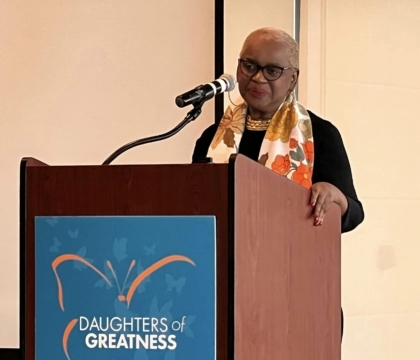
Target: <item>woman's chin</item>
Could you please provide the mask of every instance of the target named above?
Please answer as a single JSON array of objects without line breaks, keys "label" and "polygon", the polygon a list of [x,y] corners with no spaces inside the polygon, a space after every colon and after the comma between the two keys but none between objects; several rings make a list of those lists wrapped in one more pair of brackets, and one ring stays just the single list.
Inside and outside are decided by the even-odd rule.
[{"label": "woman's chin", "polygon": [[260,111],[264,111],[269,103],[270,102],[266,100],[268,99],[260,98],[255,98],[251,96],[247,96],[245,99],[246,103],[251,107],[259,110]]}]

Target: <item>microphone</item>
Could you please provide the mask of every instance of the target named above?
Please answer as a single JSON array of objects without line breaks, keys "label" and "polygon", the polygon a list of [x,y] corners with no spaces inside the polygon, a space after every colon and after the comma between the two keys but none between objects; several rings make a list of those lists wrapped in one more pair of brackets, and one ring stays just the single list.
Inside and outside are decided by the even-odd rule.
[{"label": "microphone", "polygon": [[184,120],[171,130],[163,134],[149,137],[133,141],[121,147],[115,151],[104,161],[102,165],[110,165],[113,160],[126,151],[134,147],[166,139],[176,134],[188,124],[196,119],[201,113],[203,103],[215,96],[226,91],[230,92],[236,87],[236,79],[231,75],[227,74],[223,74],[220,78],[210,83],[198,87],[177,97],[176,98],[176,103],[180,108],[192,104],[194,108],[190,110]]},{"label": "microphone", "polygon": [[203,85],[201,85],[196,88],[176,97],[175,101],[177,106],[181,108],[195,103],[199,101],[204,102],[212,98],[216,95],[220,94],[226,91],[230,92],[235,88],[236,84],[236,80],[234,76],[227,74],[223,74],[220,78],[210,83]]}]

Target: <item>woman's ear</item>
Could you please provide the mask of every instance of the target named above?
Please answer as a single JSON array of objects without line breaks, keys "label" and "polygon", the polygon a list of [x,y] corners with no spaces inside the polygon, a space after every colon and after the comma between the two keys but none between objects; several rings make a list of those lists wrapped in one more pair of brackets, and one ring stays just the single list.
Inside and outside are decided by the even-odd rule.
[{"label": "woman's ear", "polygon": [[290,91],[293,91],[295,88],[298,80],[299,74],[299,69],[294,69],[291,79],[290,86]]}]

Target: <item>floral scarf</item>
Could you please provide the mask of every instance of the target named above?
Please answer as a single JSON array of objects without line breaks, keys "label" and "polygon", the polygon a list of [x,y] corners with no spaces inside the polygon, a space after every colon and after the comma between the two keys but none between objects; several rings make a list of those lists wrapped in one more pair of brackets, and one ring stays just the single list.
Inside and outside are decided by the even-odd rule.
[{"label": "floral scarf", "polygon": [[[260,149],[258,162],[270,169],[307,188],[312,186],[312,173],[314,161],[314,146],[311,120],[307,110],[295,100],[293,91],[274,115],[271,120]],[[220,123],[210,146],[207,156],[212,158],[215,163],[227,163],[231,155],[238,152],[239,146],[245,127],[248,105],[243,101],[241,104],[228,107]]]}]

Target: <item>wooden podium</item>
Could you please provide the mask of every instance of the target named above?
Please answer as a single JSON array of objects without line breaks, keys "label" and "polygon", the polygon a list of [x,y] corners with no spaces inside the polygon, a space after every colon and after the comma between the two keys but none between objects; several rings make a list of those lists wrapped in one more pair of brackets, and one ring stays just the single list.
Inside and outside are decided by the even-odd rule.
[{"label": "wooden podium", "polygon": [[313,226],[312,208],[309,204],[310,191],[241,155],[231,157],[229,164],[70,166],[50,166],[31,158],[24,158],[21,163],[20,216],[20,310],[20,342],[24,360],[33,360],[35,352],[35,327],[34,216],[105,215],[212,215],[216,217],[217,239],[217,360],[340,360],[340,251],[341,225],[339,207],[332,206],[322,227]]}]

